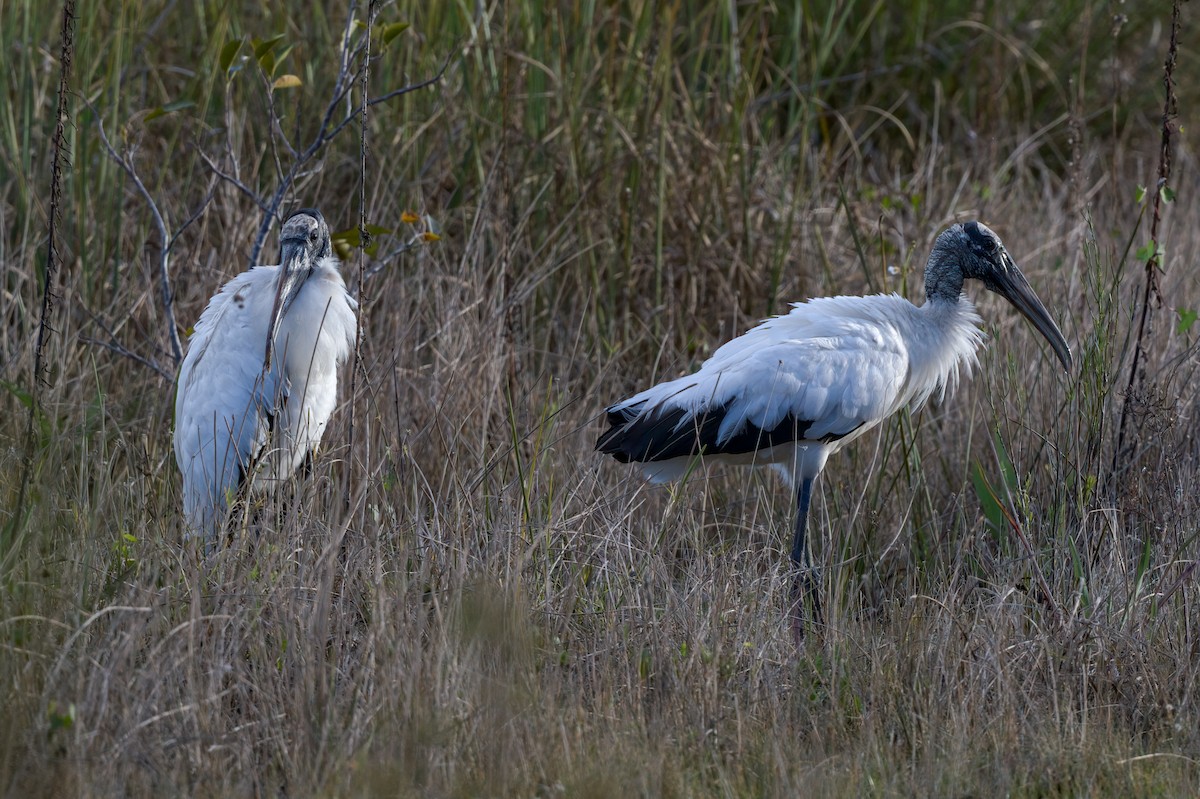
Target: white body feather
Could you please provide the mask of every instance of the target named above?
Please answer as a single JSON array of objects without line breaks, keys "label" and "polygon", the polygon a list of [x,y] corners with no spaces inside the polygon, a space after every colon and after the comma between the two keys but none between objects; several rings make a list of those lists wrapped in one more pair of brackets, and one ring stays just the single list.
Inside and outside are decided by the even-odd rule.
[{"label": "white body feather", "polygon": [[973,278],[1010,301],[1046,339],[1065,369],[1071,370],[1071,352],[1065,338],[995,233],[975,220],[949,226],[934,241],[924,274],[926,303],[919,307],[896,295],[822,298],[794,305],[789,313],[768,320],[718,349],[694,374],[661,384],[605,409],[607,427],[596,440],[596,449],[625,463],[637,462],[655,482],[680,477],[699,458],[731,463],[772,465],[791,480],[796,490],[796,515],[789,558],[794,573],[789,599],[793,633],[798,644],[803,641],[806,603],[820,619],[819,576],[814,575],[806,525],[814,482],[830,455],[902,408],[919,406],[935,392],[952,389],[963,371],[976,364],[976,351],[984,337],[973,304],[962,292],[964,281]]},{"label": "white body feather", "polygon": [[348,295],[335,258],[320,259],[277,329],[271,371],[263,374],[267,330],[280,266],[257,266],[228,281],[211,300],[196,325],[178,378],[174,448],[183,479],[185,518],[195,534],[214,535],[223,519],[228,498],[236,491],[244,474],[251,477],[253,490],[290,476],[317,446],[337,401],[337,371],[354,347],[357,303]]},{"label": "white body feather", "polygon": [[[954,387],[961,369],[969,370],[976,361],[976,349],[984,338],[974,306],[964,294],[957,302],[928,302],[919,307],[896,294],[861,297],[841,296],[794,303],[791,312],[769,319],[719,348],[696,373],[655,386],[607,409],[611,412],[640,406],[639,415],[685,410],[676,430],[692,424],[709,409],[725,408],[716,439],[718,447],[749,425],[768,431],[788,416],[812,422],[801,441],[763,448],[754,452],[705,456],[725,463],[773,465],[794,482],[818,476],[828,456],[905,406],[919,407],[932,393]],[[658,482],[681,478],[693,460],[692,456],[640,463],[648,479]]]}]

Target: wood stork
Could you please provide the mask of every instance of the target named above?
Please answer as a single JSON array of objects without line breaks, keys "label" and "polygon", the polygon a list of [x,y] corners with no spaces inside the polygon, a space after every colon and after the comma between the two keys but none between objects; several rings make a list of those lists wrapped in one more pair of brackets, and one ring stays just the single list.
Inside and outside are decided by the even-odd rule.
[{"label": "wood stork", "polygon": [[819,298],[793,304],[790,312],[767,320],[717,349],[696,373],[655,386],[606,408],[608,428],[597,440],[596,449],[623,462],[639,462],[649,480],[660,482],[680,478],[696,458],[736,464],[771,465],[796,488],[797,511],[790,559],[794,570],[791,618],[798,641],[803,635],[801,583],[819,618],[820,610],[805,531],[813,484],[830,455],[904,407],[917,408],[936,391],[944,395],[977,360],[975,351],[985,337],[973,303],[962,291],[965,278],[975,278],[1013,304],[1048,341],[1066,370],[1071,370],[1071,352],[1061,332],[995,233],[976,220],[952,225],[937,237],[925,268],[925,303],[919,307],[898,295]]},{"label": "wood stork", "polygon": [[248,480],[250,490],[261,491],[289,478],[316,448],[336,404],[337,371],[355,346],[357,302],[349,296],[332,252],[329,228],[319,210],[301,209],[285,219],[280,236],[280,265],[258,265],[230,280],[213,296],[196,325],[178,376],[174,448],[182,479],[185,517],[192,533],[212,540],[222,526],[229,503]]}]

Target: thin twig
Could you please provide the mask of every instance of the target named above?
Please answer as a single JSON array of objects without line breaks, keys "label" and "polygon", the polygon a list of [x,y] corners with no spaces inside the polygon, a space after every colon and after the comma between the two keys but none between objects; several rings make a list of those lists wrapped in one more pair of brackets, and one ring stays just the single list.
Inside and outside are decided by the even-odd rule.
[{"label": "thin twig", "polygon": [[1178,113],[1178,102],[1175,91],[1174,72],[1177,59],[1177,47],[1180,24],[1180,0],[1174,0],[1168,54],[1164,64],[1163,82],[1165,91],[1157,181],[1152,202],[1153,212],[1150,235],[1152,250],[1145,264],[1145,282],[1143,288],[1138,328],[1130,371],[1124,395],[1118,429],[1117,443],[1113,455],[1113,472],[1124,449],[1126,428],[1135,394],[1141,395],[1145,377],[1142,361],[1146,358],[1145,343],[1151,332],[1151,308],[1161,306],[1161,292],[1159,278],[1161,267],[1158,226],[1160,221],[1162,197],[1168,186],[1171,170],[1171,136]]},{"label": "thin twig", "polygon": [[364,277],[368,279],[379,273],[393,260],[401,255],[410,251],[416,248],[423,243],[419,235],[414,237],[404,244],[386,255],[379,258],[375,258],[370,266],[366,270]]},{"label": "thin twig", "polygon": [[[364,114],[368,108],[399,96],[428,87],[442,79],[453,57],[453,49],[448,55],[437,73],[424,81],[397,89],[379,97],[370,99],[350,112],[339,122],[331,127],[335,112],[343,99],[347,96],[353,81],[347,80],[352,53],[363,48],[350,48],[350,26],[348,25],[343,41],[343,59],[335,86],[333,97],[328,105],[316,137],[299,155],[281,181],[265,210],[265,215],[255,239],[250,258],[250,263],[258,263],[258,259],[285,196],[305,165],[349,124]],[[364,75],[366,71],[366,64],[364,60],[363,68],[352,77]],[[369,36],[369,27],[364,35]]]},{"label": "thin twig", "polygon": [[115,332],[101,317],[85,306],[81,306],[83,310],[90,318],[108,337],[108,342],[80,335],[80,340],[85,343],[101,346],[123,356],[133,360],[152,369],[169,382],[174,382],[174,373],[164,368],[154,360],[133,352],[120,343]]},{"label": "thin twig", "polygon": [[78,339],[83,343],[102,347],[147,367],[154,371],[165,380],[169,382],[174,381],[174,373],[167,370],[151,359],[131,351],[114,338],[110,341],[105,341],[81,335]]},{"label": "thin twig", "polygon": [[58,89],[56,125],[52,140],[53,158],[51,177],[50,210],[48,222],[46,277],[43,288],[42,307],[35,347],[34,390],[35,405],[40,400],[38,388],[50,386],[46,377],[45,348],[51,328],[50,319],[53,313],[55,301],[54,286],[60,260],[57,242],[58,223],[61,213],[61,181],[63,164],[69,160],[65,135],[65,131],[68,121],[67,98],[73,51],[73,38],[75,14],[74,0],[64,0],[61,33],[60,81]]},{"label": "thin twig", "polygon": [[168,244],[168,251],[173,251],[176,243],[181,235],[195,222],[200,218],[215,196],[215,187],[210,187],[205,197],[198,206],[172,235]]},{"label": "thin twig", "polygon": [[84,101],[95,116],[101,141],[109,157],[118,164],[130,179],[147,204],[159,236],[159,250],[158,267],[160,291],[174,363],[177,367],[183,359],[183,353],[174,311],[174,295],[171,287],[169,271],[169,258],[172,244],[174,240],[169,233],[164,219],[153,197],[140,178],[131,160],[117,153],[107,137],[101,116],[86,98]]},{"label": "thin twig", "polygon": [[[364,103],[360,110],[361,125],[360,134],[359,241],[357,295],[359,304],[356,319],[356,332],[350,390],[347,461],[352,464],[356,426],[355,401],[358,375],[361,362],[361,349],[364,325],[363,321],[364,307],[363,293],[366,268],[366,249],[369,244],[370,234],[367,229],[366,216],[366,192],[368,137],[368,110],[371,103]],[[362,95],[365,99],[369,95],[370,38],[368,34],[362,70]],[[347,470],[344,482],[344,502],[347,512],[351,509],[350,470]],[[376,0],[369,0],[367,26],[368,33],[372,28],[376,11]]]},{"label": "thin twig", "polygon": [[198,150],[199,155],[215,176],[224,181],[229,183],[254,203],[264,212],[270,212],[267,204],[251,189],[235,176],[224,172],[211,157],[201,150]]},{"label": "thin twig", "polygon": [[273,226],[284,196],[290,188],[296,173],[327,141],[327,130],[338,106],[353,84],[352,80],[348,79],[353,50],[351,43],[353,25],[358,3],[352,3],[347,13],[340,51],[341,60],[332,98],[327,106],[316,137],[298,157],[280,183],[268,204],[268,208],[261,223],[251,252],[250,263],[257,264],[267,236]]},{"label": "thin twig", "polygon": [[60,77],[57,95],[56,125],[52,139],[52,158],[45,280],[43,287],[41,312],[36,339],[31,398],[27,422],[21,476],[16,503],[9,524],[0,537],[0,571],[5,571],[17,549],[18,534],[23,524],[25,503],[33,470],[36,422],[42,411],[41,389],[50,387],[46,375],[45,348],[52,330],[51,323],[55,300],[54,287],[60,259],[57,241],[62,197],[61,180],[64,163],[69,163],[65,129],[70,120],[67,102],[72,59],[75,16],[75,0],[64,0],[61,26]]},{"label": "thin twig", "polygon": [[[450,63],[451,56],[448,55],[438,72],[433,76],[421,82],[400,88],[379,97],[373,98],[365,104],[368,108],[405,94],[425,88],[441,80]],[[358,114],[366,112],[364,107],[359,107],[339,123],[330,133],[330,139],[355,119]]]}]

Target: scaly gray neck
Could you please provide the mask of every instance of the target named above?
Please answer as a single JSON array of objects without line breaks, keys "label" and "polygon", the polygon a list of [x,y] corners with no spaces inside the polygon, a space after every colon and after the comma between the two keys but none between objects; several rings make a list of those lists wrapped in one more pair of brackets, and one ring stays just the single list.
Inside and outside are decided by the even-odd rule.
[{"label": "scaly gray neck", "polygon": [[942,302],[957,303],[961,295],[964,279],[961,257],[954,247],[947,242],[945,233],[936,240],[931,252],[925,271],[925,291],[927,302]]}]

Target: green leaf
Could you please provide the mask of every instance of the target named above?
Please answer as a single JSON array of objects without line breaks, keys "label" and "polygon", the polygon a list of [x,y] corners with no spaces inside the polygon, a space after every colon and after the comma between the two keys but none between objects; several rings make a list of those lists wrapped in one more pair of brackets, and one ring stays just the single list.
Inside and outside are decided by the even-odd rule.
[{"label": "green leaf", "polygon": [[1086,607],[1091,605],[1091,593],[1088,586],[1087,574],[1073,538],[1068,535],[1067,540],[1071,558],[1073,577],[1073,584],[1079,587],[1080,597]]},{"label": "green leaf", "polygon": [[971,478],[973,484],[984,515],[994,532],[1001,533],[1005,528],[1003,510],[999,498],[984,474],[978,462],[972,463]]},{"label": "green leaf", "polygon": [[[340,240],[356,247],[361,245],[362,239],[358,226],[333,233],[330,237],[334,240]],[[383,235],[390,235],[394,233],[392,229],[368,223],[365,227],[368,234],[372,237]]]},{"label": "green leaf", "polygon": [[63,713],[58,710],[57,703],[52,701],[49,706],[48,711],[48,716],[50,724],[50,732],[52,733],[60,729],[70,729],[74,725],[76,717],[76,706],[71,702]]},{"label": "green leaf", "polygon": [[1146,194],[1146,187],[1138,185],[1135,191],[1135,204],[1141,204]]},{"label": "green leaf", "polygon": [[14,383],[8,381],[0,380],[0,387],[4,388],[22,405],[28,409],[34,408],[34,400],[31,393]]},{"label": "green leaf", "polygon": [[20,404],[36,413],[36,424],[40,435],[39,443],[43,444],[51,440],[52,432],[52,426],[49,418],[42,409],[36,406],[33,394],[14,383],[0,379],[0,387],[9,392]]},{"label": "green leaf", "polygon": [[264,73],[269,77],[273,77],[275,71],[277,66],[276,58],[272,52],[267,52],[260,56],[257,60]]},{"label": "green leaf", "polygon": [[1179,318],[1176,327],[1177,332],[1181,334],[1187,334],[1200,316],[1195,310],[1184,308],[1177,308],[1176,312]]},{"label": "green leaf", "polygon": [[294,47],[294,43],[279,50],[276,49],[285,36],[281,34],[266,40],[251,39],[255,57],[259,65],[267,76],[272,77],[278,67]]},{"label": "green leaf", "polygon": [[1151,240],[1137,250],[1134,256],[1139,260],[1144,261],[1148,261],[1155,257],[1159,252],[1155,241]]},{"label": "green leaf", "polygon": [[[333,233],[331,239],[335,249],[343,260],[348,258],[351,250],[362,247],[362,238],[359,228],[355,227]],[[363,251],[370,255],[374,255],[378,252],[379,246],[378,236],[394,234],[392,229],[368,223],[365,228],[371,240]]]},{"label": "green leaf", "polygon": [[384,48],[391,43],[394,39],[410,27],[410,24],[406,22],[397,22],[388,24],[377,26],[377,32]]},{"label": "green leaf", "polygon": [[255,39],[251,40],[255,58],[261,61],[262,58],[273,50],[279,42],[283,40],[285,34],[280,34],[265,40]]},{"label": "green leaf", "polygon": [[228,42],[221,49],[218,62],[220,70],[228,76],[231,74],[231,69],[238,54],[244,44],[244,40],[239,38]]},{"label": "green leaf", "polygon": [[196,102],[188,100],[181,100],[157,107],[148,113],[145,118],[147,122],[172,113],[188,108],[194,107]]},{"label": "green leaf", "polygon": [[1018,493],[1019,487],[1016,470],[1013,465],[1003,441],[1000,435],[999,430],[995,430],[993,435],[995,450],[1005,484],[1010,492],[1014,494]]},{"label": "green leaf", "polygon": [[273,54],[276,67],[282,63],[295,47],[294,43],[289,45]]},{"label": "green leaf", "polygon": [[1175,191],[1168,186],[1164,185],[1160,191],[1160,195],[1163,202],[1170,203],[1174,201],[1176,195]]}]

